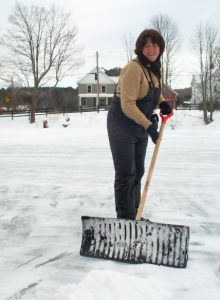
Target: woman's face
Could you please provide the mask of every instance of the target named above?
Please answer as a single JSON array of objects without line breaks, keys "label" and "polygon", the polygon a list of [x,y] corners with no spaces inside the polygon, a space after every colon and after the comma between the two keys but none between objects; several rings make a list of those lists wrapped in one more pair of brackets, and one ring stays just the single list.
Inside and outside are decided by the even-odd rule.
[{"label": "woman's face", "polygon": [[144,46],[143,48],[143,52],[142,52],[145,57],[149,60],[153,62],[157,59],[160,53],[160,49],[158,44],[154,43],[152,43],[151,39],[147,39],[147,41]]}]

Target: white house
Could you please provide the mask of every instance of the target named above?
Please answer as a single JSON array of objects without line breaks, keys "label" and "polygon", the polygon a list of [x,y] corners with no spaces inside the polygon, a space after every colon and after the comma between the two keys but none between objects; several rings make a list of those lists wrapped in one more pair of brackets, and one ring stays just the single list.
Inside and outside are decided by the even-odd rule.
[{"label": "white house", "polygon": [[[86,107],[107,106],[111,103],[115,89],[116,83],[115,78],[113,79],[109,76],[101,69],[99,67],[99,84],[98,86],[97,77],[97,68],[94,68],[82,78],[78,81],[78,86],[79,92],[78,96],[79,100],[79,106]],[[97,98],[100,98],[99,99],[99,103],[97,103]],[[99,86],[99,93],[98,92],[97,94],[98,88]],[[98,97],[97,96],[99,94],[99,97]]]}]

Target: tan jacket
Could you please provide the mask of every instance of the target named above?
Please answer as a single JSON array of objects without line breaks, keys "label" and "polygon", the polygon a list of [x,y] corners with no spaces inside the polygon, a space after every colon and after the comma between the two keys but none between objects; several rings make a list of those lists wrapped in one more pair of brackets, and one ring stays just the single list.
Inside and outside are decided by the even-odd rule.
[{"label": "tan jacket", "polygon": [[[146,118],[146,117],[140,110],[136,105],[136,101],[146,96],[149,89],[149,85],[145,75],[140,65],[136,61],[131,61],[122,69],[116,89],[116,96],[120,97],[121,103],[121,108],[124,114],[128,117],[132,119],[137,123],[141,125],[146,129],[152,124],[150,120]],[[155,87],[159,87],[159,82],[156,76],[151,72],[151,76]],[[160,96],[159,103],[164,100],[162,93]],[[145,67],[145,71],[148,76],[149,82],[150,78],[148,71]]]}]

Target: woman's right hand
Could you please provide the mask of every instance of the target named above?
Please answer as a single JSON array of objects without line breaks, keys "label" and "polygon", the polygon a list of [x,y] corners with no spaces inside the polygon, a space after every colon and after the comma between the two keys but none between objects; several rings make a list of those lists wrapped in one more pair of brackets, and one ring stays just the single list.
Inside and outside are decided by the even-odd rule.
[{"label": "woman's right hand", "polygon": [[156,144],[157,140],[159,136],[159,133],[153,124],[151,124],[148,128],[148,132],[154,144]]}]

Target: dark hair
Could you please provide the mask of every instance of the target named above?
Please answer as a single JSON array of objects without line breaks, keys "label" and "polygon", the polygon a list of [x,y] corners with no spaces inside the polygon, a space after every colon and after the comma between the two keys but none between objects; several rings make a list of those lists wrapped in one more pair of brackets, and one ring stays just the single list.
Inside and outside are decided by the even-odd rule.
[{"label": "dark hair", "polygon": [[142,31],[138,38],[137,37],[135,52],[136,55],[141,55],[143,51],[143,48],[147,41],[147,39],[149,39],[154,43],[159,45],[160,51],[160,57],[163,53],[165,48],[165,42],[160,32],[154,29],[144,29],[146,30]]}]

